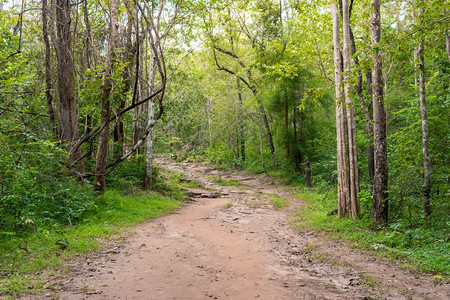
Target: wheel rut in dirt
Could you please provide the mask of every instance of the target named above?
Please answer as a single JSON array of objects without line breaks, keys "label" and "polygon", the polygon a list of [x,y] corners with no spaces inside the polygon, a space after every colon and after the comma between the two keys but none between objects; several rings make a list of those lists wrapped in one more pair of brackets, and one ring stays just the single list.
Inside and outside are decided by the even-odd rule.
[{"label": "wheel rut in dirt", "polygon": [[[364,255],[341,242],[328,239],[314,232],[306,230],[295,232],[289,226],[289,213],[305,205],[278,185],[271,185],[268,177],[241,173],[235,174],[196,164],[188,163],[179,164],[161,158],[157,163],[164,169],[183,173],[186,178],[197,181],[202,188],[187,188],[188,193],[194,199],[176,213],[140,224],[126,240],[101,253],[92,253],[74,265],[67,277],[55,279],[48,284],[50,293],[43,296],[64,299],[449,299],[448,286],[435,285],[428,279],[404,272],[375,257]],[[270,194],[288,199],[291,206],[280,210],[273,209]],[[219,185],[208,176],[234,179],[242,183],[240,187]]]}]

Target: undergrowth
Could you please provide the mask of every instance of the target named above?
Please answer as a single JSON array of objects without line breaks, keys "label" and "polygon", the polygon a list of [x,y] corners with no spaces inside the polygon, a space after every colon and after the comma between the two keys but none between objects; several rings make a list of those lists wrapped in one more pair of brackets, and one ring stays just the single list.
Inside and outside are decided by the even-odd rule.
[{"label": "undergrowth", "polygon": [[0,296],[13,297],[23,293],[39,292],[45,282],[45,277],[60,271],[64,269],[65,261],[83,253],[99,250],[106,246],[108,241],[117,240],[132,226],[140,222],[169,213],[182,206],[185,195],[179,188],[168,185],[159,174],[159,170],[155,168],[155,191],[145,191],[141,190],[140,174],[132,166],[136,161],[122,166],[109,177],[108,184],[109,188],[103,196],[92,195],[89,206],[75,221],[68,223],[50,223],[46,226],[39,224],[30,224],[28,230],[17,232],[9,232],[0,234]]},{"label": "undergrowth", "polygon": [[372,228],[368,212],[362,212],[363,218],[355,220],[340,218],[335,214],[337,199],[335,192],[326,192],[308,191],[302,190],[295,195],[306,201],[308,205],[296,212],[294,222],[296,228],[307,228],[321,231],[335,238],[343,239],[355,248],[366,249],[398,262],[402,266],[421,272],[435,274],[435,279],[448,281],[450,273],[450,240],[447,228],[439,226],[432,227],[420,226],[412,226],[398,220],[383,228]]}]

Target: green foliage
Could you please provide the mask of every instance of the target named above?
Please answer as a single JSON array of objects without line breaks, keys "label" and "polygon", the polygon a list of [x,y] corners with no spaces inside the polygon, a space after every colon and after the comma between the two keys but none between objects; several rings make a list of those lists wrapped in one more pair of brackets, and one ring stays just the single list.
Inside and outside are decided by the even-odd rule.
[{"label": "green foliage", "polygon": [[[140,154],[133,156],[123,163],[118,165],[106,178],[107,182],[107,187],[124,191],[124,194],[134,194],[135,191],[143,188],[144,181],[145,175],[145,156]],[[157,167],[153,167],[153,181],[158,182],[159,170]]]},{"label": "green foliage", "polygon": [[61,164],[65,159],[64,152],[56,144],[48,141],[41,141],[30,135],[22,135],[8,136],[0,135],[1,142],[0,151],[1,190],[0,197],[0,231],[17,232],[32,230],[36,228],[73,223],[87,210],[93,205],[93,199],[94,195],[90,186],[81,184],[74,178],[68,177]]},{"label": "green foliage", "polygon": [[[64,265],[64,261],[79,254],[101,249],[109,245],[101,240],[114,240],[119,238],[129,227],[145,220],[169,213],[181,206],[182,202],[170,197],[163,196],[159,193],[138,191],[133,195],[124,195],[123,191],[118,189],[110,189],[103,197],[95,196],[94,203],[81,219],[70,226],[56,226],[45,228],[38,228],[30,233],[13,236],[0,235],[0,261],[2,261],[2,269],[0,275],[0,295],[16,295],[32,289],[38,291],[43,281],[39,275],[45,270],[52,271],[60,268]],[[38,276],[30,276],[36,272]]]},{"label": "green foliage", "polygon": [[[336,214],[329,215],[336,208],[336,192],[319,193],[312,191],[301,191],[296,195],[300,198],[307,201],[307,206],[296,213],[296,226],[300,228],[305,227],[322,231],[333,237],[340,238],[348,241],[350,245],[357,248],[368,249],[383,256],[396,259],[399,263],[423,272],[441,275],[450,275],[450,259],[447,254],[450,246],[450,239],[447,230],[437,227],[415,227],[404,222],[393,222],[387,227],[377,230],[371,229],[371,222],[369,218],[364,218],[357,220],[338,218]],[[368,195],[365,191],[359,196]]]}]

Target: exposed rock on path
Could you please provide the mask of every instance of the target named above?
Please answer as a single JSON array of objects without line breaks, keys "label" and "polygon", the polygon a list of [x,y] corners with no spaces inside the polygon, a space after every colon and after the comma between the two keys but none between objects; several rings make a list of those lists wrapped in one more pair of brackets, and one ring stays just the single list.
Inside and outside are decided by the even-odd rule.
[{"label": "exposed rock on path", "polygon": [[[135,229],[135,233],[118,245],[100,253],[94,253],[74,267],[68,277],[48,284],[56,288],[40,298],[81,299],[450,299],[448,285],[435,285],[431,280],[403,271],[377,258],[364,255],[341,242],[328,239],[310,231],[296,232],[290,229],[288,222],[290,212],[303,204],[280,186],[269,184],[270,179],[264,176],[231,173],[195,164],[185,163],[178,164],[168,160],[159,160],[159,164],[166,169],[182,172],[184,177],[200,182],[203,188],[188,189],[188,194],[195,199],[176,213],[141,224]],[[227,178],[236,180],[244,184],[240,187],[222,186],[209,180],[208,176],[219,176],[223,179]],[[273,209],[270,194],[289,199],[290,206],[281,210]]]}]

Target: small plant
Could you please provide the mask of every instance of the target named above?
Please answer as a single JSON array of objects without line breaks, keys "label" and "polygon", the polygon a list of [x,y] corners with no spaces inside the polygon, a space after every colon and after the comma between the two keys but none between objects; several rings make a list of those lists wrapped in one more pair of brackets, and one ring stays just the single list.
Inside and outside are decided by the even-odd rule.
[{"label": "small plant", "polygon": [[274,208],[274,209],[279,210],[284,208],[288,206],[289,206],[289,201],[286,199],[276,195],[270,195],[272,204]]}]

